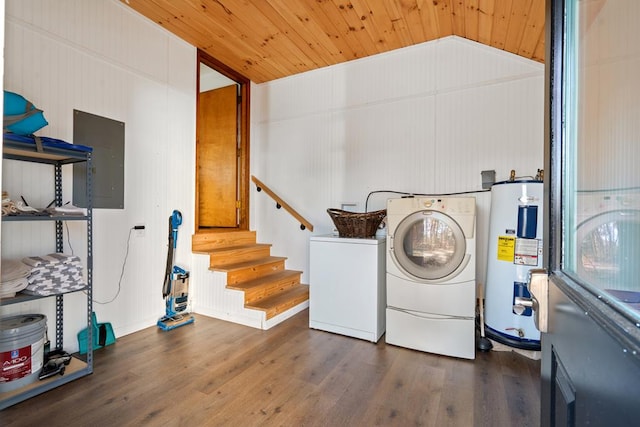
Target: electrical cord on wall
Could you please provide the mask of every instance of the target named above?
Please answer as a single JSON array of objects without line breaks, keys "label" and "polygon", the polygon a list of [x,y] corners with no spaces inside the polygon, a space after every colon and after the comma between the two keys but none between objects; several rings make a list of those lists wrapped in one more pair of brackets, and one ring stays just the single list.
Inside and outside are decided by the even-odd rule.
[{"label": "electrical cord on wall", "polygon": [[94,299],[92,301],[97,304],[104,305],[108,304],[116,300],[120,293],[121,289],[121,284],[124,273],[127,260],[128,256],[131,237],[133,231],[136,227],[131,227],[129,231],[127,242],[125,255],[121,269],[121,273],[119,278],[117,291],[114,297],[108,301],[104,302],[98,301]]},{"label": "electrical cord on wall", "polygon": [[459,192],[447,193],[430,194],[420,193],[414,193],[402,192],[391,190],[378,190],[370,192],[367,197],[365,203],[365,212],[368,212],[368,204],[370,196],[377,193],[382,193],[399,194],[399,195],[412,197],[415,196],[437,197],[444,196],[453,196],[457,195],[470,194],[481,193],[491,191],[489,188],[484,190],[476,190]]},{"label": "electrical cord on wall", "polygon": [[68,222],[65,221],[64,223],[65,225],[67,237],[67,243],[71,252],[71,255],[74,255],[74,251],[72,246],[71,243],[70,234],[69,229]]}]

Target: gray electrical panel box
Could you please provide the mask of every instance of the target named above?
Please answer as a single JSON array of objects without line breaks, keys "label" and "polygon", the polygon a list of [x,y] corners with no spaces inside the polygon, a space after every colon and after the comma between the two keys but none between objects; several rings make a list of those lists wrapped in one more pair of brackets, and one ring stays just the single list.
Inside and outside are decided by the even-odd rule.
[{"label": "gray electrical panel box", "polygon": [[[73,131],[73,144],[93,147],[93,154],[92,158],[93,164],[93,208],[118,209],[124,209],[124,157],[125,123],[77,110],[74,110]],[[73,165],[73,205],[86,208],[86,167],[84,163]]]}]

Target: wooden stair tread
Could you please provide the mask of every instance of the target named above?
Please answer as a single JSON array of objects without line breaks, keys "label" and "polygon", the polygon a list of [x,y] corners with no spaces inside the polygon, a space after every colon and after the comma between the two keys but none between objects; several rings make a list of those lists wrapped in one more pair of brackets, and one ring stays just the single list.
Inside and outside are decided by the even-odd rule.
[{"label": "wooden stair tread", "polygon": [[209,251],[213,249],[229,247],[248,244],[256,244],[256,232],[247,230],[226,230],[214,230],[207,232],[200,232],[192,235],[192,252],[200,253]]},{"label": "wooden stair tread", "polygon": [[278,257],[270,256],[268,257],[260,258],[258,259],[229,264],[217,267],[210,267],[211,271],[212,270],[230,273],[230,272],[247,269],[252,267],[270,264],[284,261],[288,258],[284,257]]},{"label": "wooden stair tread", "polygon": [[266,318],[269,319],[291,308],[308,300],[309,296],[309,286],[307,285],[301,284],[299,285],[270,296],[251,303],[245,304],[245,308],[255,309],[263,311],[266,313]]},{"label": "wooden stair tread", "polygon": [[226,288],[244,292],[244,308],[263,311],[267,320],[298,306],[309,300],[309,286],[300,283],[301,271],[285,269],[286,257],[271,256],[271,244],[256,243],[256,231],[215,229],[214,230],[200,231],[192,236],[192,252],[200,254],[209,255],[209,270],[226,273]]},{"label": "wooden stair tread", "polygon": [[247,291],[253,288],[261,287],[271,283],[284,281],[298,278],[303,272],[294,270],[281,270],[274,273],[236,284],[228,284],[226,288],[237,290]]},{"label": "wooden stair tread", "polygon": [[210,258],[210,267],[223,267],[232,264],[253,260],[270,256],[271,252],[271,244],[263,244],[255,243],[253,244],[248,244],[212,249],[206,252]]},{"label": "wooden stair tread", "polygon": [[265,243],[254,243],[252,244],[242,244],[231,246],[224,247],[214,248],[208,250],[197,252],[203,254],[224,254],[236,252],[241,252],[258,248],[269,248],[273,245]]}]

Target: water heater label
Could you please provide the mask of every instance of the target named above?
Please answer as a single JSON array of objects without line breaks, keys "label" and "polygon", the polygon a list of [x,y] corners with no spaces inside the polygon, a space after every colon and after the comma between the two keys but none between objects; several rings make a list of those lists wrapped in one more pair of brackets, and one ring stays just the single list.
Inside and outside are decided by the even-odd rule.
[{"label": "water heater label", "polygon": [[513,262],[515,253],[515,246],[516,238],[512,236],[498,236],[497,253],[497,259],[501,261]]},{"label": "water heater label", "polygon": [[538,255],[539,239],[532,239],[518,238],[515,243],[515,247],[514,264],[520,265],[535,266],[538,264]]}]

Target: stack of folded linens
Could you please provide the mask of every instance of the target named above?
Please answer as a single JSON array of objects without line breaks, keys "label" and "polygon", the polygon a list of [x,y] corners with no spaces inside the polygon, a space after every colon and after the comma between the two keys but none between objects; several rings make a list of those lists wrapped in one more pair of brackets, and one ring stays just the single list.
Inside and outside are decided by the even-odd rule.
[{"label": "stack of folded linens", "polygon": [[14,297],[16,293],[21,291],[27,287],[28,283],[27,277],[31,271],[31,267],[18,260],[2,260],[1,265],[0,292],[0,298],[7,298]]},{"label": "stack of folded linens", "polygon": [[28,277],[28,285],[22,292],[27,294],[45,296],[59,294],[84,289],[86,286],[83,276],[82,264],[80,258],[76,256],[59,253],[53,253],[45,256],[35,256],[24,258],[21,261],[31,267],[31,271]]}]

